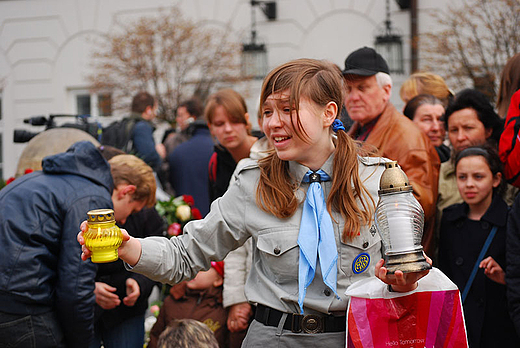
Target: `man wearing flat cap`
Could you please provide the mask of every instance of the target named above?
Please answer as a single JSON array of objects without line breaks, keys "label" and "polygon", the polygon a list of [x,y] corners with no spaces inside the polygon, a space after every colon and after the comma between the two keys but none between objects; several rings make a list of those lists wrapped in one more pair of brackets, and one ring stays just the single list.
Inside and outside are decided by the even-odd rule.
[{"label": "man wearing flat cap", "polygon": [[435,217],[440,161],[434,148],[425,134],[409,119],[396,110],[389,100],[391,95],[392,83],[388,66],[384,58],[373,49],[368,47],[363,47],[353,52],[346,58],[343,72],[346,88],[345,106],[349,116],[354,122],[348,133],[354,138],[376,147],[379,151],[380,155],[397,161],[407,175],[412,186],[414,194],[422,206],[425,213],[425,228],[423,236],[423,247],[427,254],[433,254],[433,228]]}]

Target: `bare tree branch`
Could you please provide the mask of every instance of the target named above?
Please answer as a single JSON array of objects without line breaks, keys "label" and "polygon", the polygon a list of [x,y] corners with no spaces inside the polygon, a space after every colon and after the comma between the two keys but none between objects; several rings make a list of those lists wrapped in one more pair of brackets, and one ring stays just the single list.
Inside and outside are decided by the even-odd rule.
[{"label": "bare tree branch", "polygon": [[91,58],[93,73],[87,77],[94,91],[112,91],[113,105],[115,109],[128,109],[128,104],[134,94],[142,90],[147,90],[155,95],[159,105],[160,117],[173,122],[176,107],[180,102],[195,95],[204,98],[222,84],[241,80],[239,63],[240,45],[230,39],[230,28],[205,30],[201,25],[184,18],[176,6],[169,11],[163,11],[154,17],[142,17],[133,23],[121,25],[118,31],[107,34],[97,47]]},{"label": "bare tree branch", "polygon": [[434,13],[433,17],[442,29],[438,31],[425,33],[420,39],[423,65],[422,69],[431,71],[444,77],[453,90],[458,90],[468,87],[473,87],[481,90],[494,100],[496,92],[498,79],[505,63],[510,57],[519,51],[520,45],[520,0],[468,0],[458,7],[448,6],[447,10]]}]

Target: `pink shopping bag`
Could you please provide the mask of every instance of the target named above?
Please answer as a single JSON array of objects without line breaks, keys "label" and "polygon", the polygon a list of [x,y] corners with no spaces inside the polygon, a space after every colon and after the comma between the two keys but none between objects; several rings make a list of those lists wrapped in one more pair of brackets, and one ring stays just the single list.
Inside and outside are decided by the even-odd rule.
[{"label": "pink shopping bag", "polygon": [[468,347],[464,320],[460,296],[458,289],[442,272],[435,268],[430,271],[429,275],[419,281],[418,289],[408,293],[401,293],[389,292],[386,285],[375,278],[363,280],[352,285],[346,293],[351,297],[347,310],[347,348],[429,348]]}]

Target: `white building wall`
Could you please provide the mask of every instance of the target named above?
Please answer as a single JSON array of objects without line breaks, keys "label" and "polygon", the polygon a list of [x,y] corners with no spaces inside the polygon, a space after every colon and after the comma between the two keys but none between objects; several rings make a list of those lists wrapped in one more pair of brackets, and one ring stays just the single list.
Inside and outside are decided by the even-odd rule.
[{"label": "white building wall", "polygon": [[[3,118],[0,122],[0,132],[2,136],[3,179],[14,175],[19,157],[25,145],[13,143],[13,130],[23,128],[33,131],[39,130],[23,124],[23,119],[36,115],[47,115],[51,113],[76,113],[76,107],[71,93],[75,90],[88,87],[85,77],[89,71],[89,57],[95,40],[142,15],[151,15],[167,10],[172,4],[178,4],[185,16],[205,26],[231,27],[232,33],[239,41],[248,41],[250,33],[251,11],[250,0],[63,0],[0,1],[0,90]],[[384,20],[386,2],[382,0],[277,0],[277,21],[268,21],[258,8],[256,15],[258,36],[267,45],[269,66],[272,68],[291,59],[305,57],[327,59],[343,67],[345,57],[352,51],[363,46],[373,46],[376,29]],[[392,23],[403,35],[406,71],[409,71],[410,48],[410,16],[408,10],[400,10],[394,0],[390,0]],[[432,22],[427,13],[446,5],[447,0],[420,0],[419,4],[420,30],[430,29]],[[248,86],[235,86],[238,91],[247,90],[247,101],[251,116],[255,115],[261,81],[254,81]],[[394,84],[393,94],[391,99],[399,109],[403,106],[398,95],[399,86],[407,76],[393,76]]]}]

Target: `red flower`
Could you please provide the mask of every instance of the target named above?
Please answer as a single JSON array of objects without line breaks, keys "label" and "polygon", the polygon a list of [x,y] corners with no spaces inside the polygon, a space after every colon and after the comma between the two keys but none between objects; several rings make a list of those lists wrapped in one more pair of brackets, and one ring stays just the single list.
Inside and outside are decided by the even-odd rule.
[{"label": "red flower", "polygon": [[190,195],[183,195],[183,199],[189,206],[193,206],[194,204],[194,200],[192,196]]},{"label": "red flower", "polygon": [[28,174],[33,172],[34,170],[30,168],[26,168],[28,169],[25,169],[24,174]]},{"label": "red flower", "polygon": [[9,177],[5,183],[7,185],[14,181],[16,179],[14,177],[10,177],[10,179]]},{"label": "red flower", "polygon": [[191,210],[191,212],[193,219],[202,219],[202,216],[200,210],[194,207],[192,207]]},{"label": "red flower", "polygon": [[169,236],[177,236],[181,234],[182,232],[181,225],[178,223],[172,223],[168,228],[167,232]]}]

